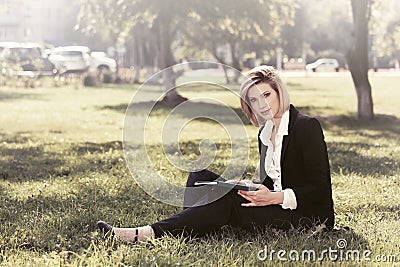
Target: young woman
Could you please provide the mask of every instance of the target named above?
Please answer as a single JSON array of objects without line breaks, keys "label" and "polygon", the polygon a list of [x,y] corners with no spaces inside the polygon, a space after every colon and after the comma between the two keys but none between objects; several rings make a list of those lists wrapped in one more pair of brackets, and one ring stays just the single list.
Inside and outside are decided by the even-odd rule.
[{"label": "young woman", "polygon": [[[156,238],[166,234],[179,235],[183,234],[197,236],[203,235],[219,228],[224,225],[236,226],[251,230],[261,227],[269,226],[284,229],[292,227],[310,227],[317,224],[325,224],[329,230],[334,224],[334,214],[332,196],[330,170],[326,145],[321,127],[317,119],[300,113],[290,102],[287,90],[273,67],[267,66],[260,66],[250,70],[240,88],[241,104],[243,110],[254,126],[259,127],[258,141],[260,157],[260,175],[262,182],[257,191],[233,190],[217,200],[204,205],[193,205],[205,200],[206,196],[185,195],[185,204],[188,208],[164,220],[149,225],[136,228],[119,228],[113,227],[102,221],[98,222],[98,227],[106,233],[110,233],[120,239],[130,241],[145,241],[151,238]],[[219,179],[219,175],[207,170],[190,173],[187,182],[187,187],[192,187],[196,181],[212,180]]]}]

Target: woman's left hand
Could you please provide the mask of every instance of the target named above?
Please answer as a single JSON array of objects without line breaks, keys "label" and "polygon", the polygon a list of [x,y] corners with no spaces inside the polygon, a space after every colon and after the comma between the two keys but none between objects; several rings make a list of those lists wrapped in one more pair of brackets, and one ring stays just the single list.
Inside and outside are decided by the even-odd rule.
[{"label": "woman's left hand", "polygon": [[265,185],[261,184],[259,185],[258,186],[258,190],[254,191],[252,191],[238,190],[238,194],[247,200],[251,202],[247,203],[242,203],[241,206],[246,207],[266,206],[270,205],[281,204],[283,203],[283,192],[271,192]]}]

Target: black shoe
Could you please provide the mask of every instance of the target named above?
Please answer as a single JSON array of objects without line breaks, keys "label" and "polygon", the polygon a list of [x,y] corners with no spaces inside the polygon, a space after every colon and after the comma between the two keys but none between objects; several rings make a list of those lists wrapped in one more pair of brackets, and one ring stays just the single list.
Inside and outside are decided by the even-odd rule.
[{"label": "black shoe", "polygon": [[113,228],[112,226],[108,224],[103,221],[98,221],[97,223],[98,227],[102,232],[104,236],[105,237],[110,236],[110,235],[114,237],[115,235],[114,230],[113,232]]}]

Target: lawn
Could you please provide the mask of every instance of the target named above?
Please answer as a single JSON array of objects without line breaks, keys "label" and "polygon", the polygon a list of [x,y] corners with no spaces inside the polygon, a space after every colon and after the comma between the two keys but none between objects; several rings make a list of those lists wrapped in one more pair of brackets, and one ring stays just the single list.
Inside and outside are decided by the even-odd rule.
[{"label": "lawn", "polygon": [[[276,253],[272,259],[261,260],[256,256],[267,246],[268,251],[285,250],[287,260],[291,251],[314,250],[318,254],[327,249],[338,249],[337,241],[342,238],[348,243],[342,251],[349,250],[370,251],[369,260],[362,264],[381,266],[383,261],[400,263],[400,165],[400,94],[398,77],[371,77],[375,107],[376,120],[368,122],[355,121],[356,97],[350,77],[341,77],[312,77],[286,78],[293,104],[304,112],[318,117],[324,129],[330,159],[337,227],[350,227],[348,231],[332,232],[313,235],[311,231],[295,231],[284,232],[267,228],[255,233],[229,227],[203,238],[164,237],[145,244],[135,244],[101,239],[96,228],[96,221],[101,219],[116,225],[128,227],[150,223],[168,217],[181,209],[159,202],[138,186],[135,179],[146,172],[143,157],[135,157],[136,150],[132,149],[128,168],[122,146],[125,111],[132,99],[125,127],[124,138],[146,152],[154,168],[170,182],[182,186],[188,173],[175,167],[168,159],[175,159],[177,152],[182,152],[185,159],[194,160],[201,158],[198,146],[203,139],[211,139],[216,148],[215,155],[208,168],[222,174],[231,163],[241,159],[236,150],[247,149],[250,153],[245,172],[251,178],[256,171],[258,161],[257,148],[257,129],[248,124],[240,111],[238,99],[231,91],[216,85],[199,84],[179,87],[179,92],[192,100],[192,104],[180,110],[173,110],[164,106],[156,106],[149,118],[145,113],[149,103],[153,103],[162,93],[160,85],[141,88],[139,96],[136,85],[110,85],[98,88],[68,86],[54,87],[50,84],[32,89],[0,87],[0,223],[0,266],[154,266],[177,265],[250,266],[259,265],[282,266],[288,262],[279,260]],[[356,260],[346,260],[331,261],[326,255],[322,264],[350,266],[357,264]],[[291,265],[320,266],[319,260],[291,261]],[[161,137],[164,122],[169,120],[167,133],[176,131],[175,138]],[[146,123],[144,141],[137,125]],[[213,119],[190,119],[199,114]],[[222,107],[230,106],[231,113]]]}]

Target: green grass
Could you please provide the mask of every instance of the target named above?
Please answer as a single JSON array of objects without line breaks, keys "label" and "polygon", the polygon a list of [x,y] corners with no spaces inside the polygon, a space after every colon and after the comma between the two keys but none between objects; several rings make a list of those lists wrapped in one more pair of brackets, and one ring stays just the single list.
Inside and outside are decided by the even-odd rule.
[{"label": "green grass", "polygon": [[[95,223],[100,219],[125,227],[150,223],[167,217],[177,212],[179,208],[160,203],[138,187],[126,164],[121,142],[125,110],[138,87],[127,85],[77,89],[73,86],[39,87],[33,89],[0,87],[0,223],[0,266],[148,266],[183,265],[244,266],[263,265],[280,266],[288,263],[277,261],[259,261],[256,254],[267,245],[270,250],[291,250],[314,249],[317,253],[329,248],[336,249],[336,241],[340,238],[346,239],[349,249],[372,250],[371,258],[381,255],[395,255],[400,262],[400,198],[399,194],[400,168],[400,111],[399,107],[400,91],[396,89],[400,79],[395,77],[372,77],[376,119],[371,122],[355,121],[356,96],[349,77],[335,78],[286,78],[293,103],[301,110],[319,118],[324,128],[331,165],[336,218],[336,225],[350,227],[350,231],[310,236],[312,232],[284,232],[266,228],[256,234],[229,227],[203,238],[187,239],[167,236],[146,244],[132,244],[100,239]],[[246,170],[250,176],[254,173],[258,162],[256,133],[257,129],[249,125],[240,112],[238,101],[233,94],[222,88],[200,85],[179,89],[183,95],[190,98],[206,97],[218,100],[233,107],[239,118],[234,119],[216,104],[201,102],[178,113],[177,118],[186,120],[198,112],[208,112],[235,132],[244,120],[246,132],[250,139],[250,160]],[[216,158],[208,168],[222,173],[229,164],[231,148],[229,131],[212,121],[201,119],[193,121],[181,130],[178,142],[185,157],[192,160],[200,157],[198,145],[203,138],[212,138],[217,148]],[[146,129],[147,151],[157,170],[175,184],[184,184],[187,173],[174,168],[163,155],[160,145],[161,126],[171,109],[164,106],[157,106]],[[157,98],[163,91],[158,85],[147,88],[139,102],[132,105],[131,115],[143,122],[146,103]],[[326,258],[323,265],[356,265],[354,261],[331,262]],[[297,261],[291,265],[320,266],[319,262]],[[381,262],[364,262],[363,264],[381,266]],[[136,166],[141,167],[142,159],[137,158]],[[165,152],[174,155],[175,150],[170,148]]]}]

